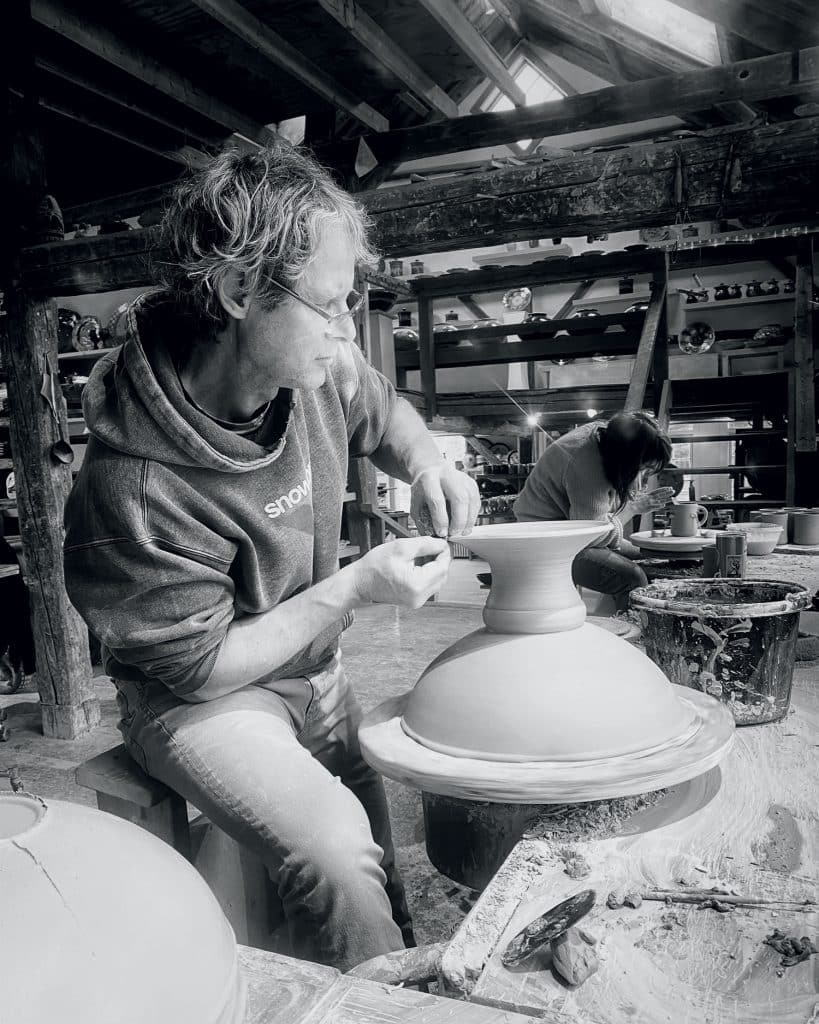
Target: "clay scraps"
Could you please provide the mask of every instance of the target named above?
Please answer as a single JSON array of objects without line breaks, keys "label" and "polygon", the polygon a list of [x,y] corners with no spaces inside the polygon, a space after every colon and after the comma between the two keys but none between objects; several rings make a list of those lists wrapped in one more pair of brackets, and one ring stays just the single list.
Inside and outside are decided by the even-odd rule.
[{"label": "clay scraps", "polygon": [[806,960],[811,956],[819,952],[814,942],[808,937],[804,936],[800,938],[788,936],[778,929],[776,929],[763,940],[765,944],[770,946],[783,956],[779,964],[783,967],[791,967]]}]

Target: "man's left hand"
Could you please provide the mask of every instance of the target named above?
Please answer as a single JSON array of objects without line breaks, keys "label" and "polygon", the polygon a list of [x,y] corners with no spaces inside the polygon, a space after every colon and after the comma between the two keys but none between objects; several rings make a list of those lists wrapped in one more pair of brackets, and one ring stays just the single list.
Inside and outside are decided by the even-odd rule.
[{"label": "man's left hand", "polygon": [[469,534],[476,521],[480,506],[480,495],[475,481],[465,473],[454,469],[445,462],[420,472],[413,481],[412,490],[411,513],[420,533],[446,538]]}]

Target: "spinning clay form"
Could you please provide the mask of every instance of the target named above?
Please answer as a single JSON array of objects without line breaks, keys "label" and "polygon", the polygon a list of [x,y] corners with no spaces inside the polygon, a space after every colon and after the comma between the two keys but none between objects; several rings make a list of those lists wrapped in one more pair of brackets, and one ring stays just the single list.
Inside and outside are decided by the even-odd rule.
[{"label": "spinning clay form", "polygon": [[571,564],[578,551],[606,536],[610,526],[597,521],[519,523],[478,527],[458,541],[491,563],[493,585],[483,613],[485,626],[454,643],[428,666],[411,692],[376,709],[366,717],[359,735],[365,758],[385,775],[419,786],[423,791],[472,799],[517,802],[570,802],[645,792],[694,777],[719,762],[731,746],[734,722],[726,708],[709,695],[671,684],[659,667],[628,641],[586,621],[586,610],[571,579]]}]

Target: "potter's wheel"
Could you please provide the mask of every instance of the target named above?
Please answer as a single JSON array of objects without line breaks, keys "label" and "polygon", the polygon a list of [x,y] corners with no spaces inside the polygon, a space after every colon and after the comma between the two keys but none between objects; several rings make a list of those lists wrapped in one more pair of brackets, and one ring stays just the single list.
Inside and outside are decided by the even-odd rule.
[{"label": "potter's wheel", "polygon": [[617,757],[576,761],[501,762],[475,758],[457,757],[425,747],[407,735],[400,723],[410,697],[408,693],[384,703],[366,716],[358,735],[366,761],[384,775],[427,792],[470,800],[513,803],[556,804],[599,800],[645,793],[692,779],[717,765],[729,751],[734,737],[734,722],[729,709],[709,696],[685,687],[673,686],[676,695],[692,714],[692,724],[675,744]]},{"label": "potter's wheel", "polygon": [[491,563],[493,584],[483,615],[487,627],[457,641],[430,664],[410,693],[385,703],[366,716],[358,734],[365,759],[382,774],[433,794],[478,801],[536,804],[582,802],[646,793],[691,779],[715,766],[729,750],[735,728],[730,710],[708,694],[673,684],[644,653],[620,638],[585,621],[585,608],[571,581],[571,561],[582,548],[605,535],[608,524],[580,521],[555,523],[541,522],[479,527],[461,542]]},{"label": "potter's wheel", "polygon": [[672,535],[668,529],[656,534],[651,531],[642,531],[633,533],[629,538],[631,542],[642,550],[667,554],[686,554],[700,553],[707,547],[714,547],[716,542],[713,533],[709,534],[705,533],[690,537],[681,537]]}]

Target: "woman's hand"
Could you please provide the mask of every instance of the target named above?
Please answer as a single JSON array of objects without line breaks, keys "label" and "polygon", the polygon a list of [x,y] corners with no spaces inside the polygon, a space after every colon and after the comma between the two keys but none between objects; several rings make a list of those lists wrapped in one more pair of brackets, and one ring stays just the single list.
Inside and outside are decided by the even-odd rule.
[{"label": "woman's hand", "polygon": [[468,534],[476,521],[480,505],[480,497],[477,485],[469,475],[455,469],[444,462],[420,472],[412,483],[411,513],[419,532],[445,538]]},{"label": "woman's hand", "polygon": [[630,513],[629,517],[636,515],[641,515],[657,511],[665,507],[671,501],[675,490],[671,487],[661,487],[652,490],[640,492],[629,501],[628,508]]},{"label": "woman's hand", "polygon": [[379,545],[350,565],[357,594],[363,603],[385,603],[417,609],[441,588],[446,579],[451,558],[448,545],[445,540],[431,537],[419,537],[396,540]]}]

